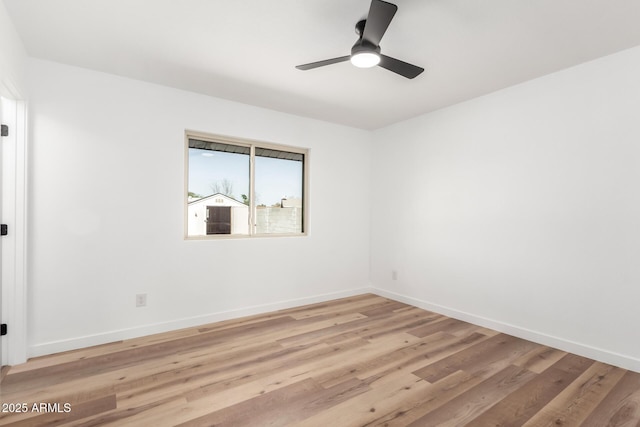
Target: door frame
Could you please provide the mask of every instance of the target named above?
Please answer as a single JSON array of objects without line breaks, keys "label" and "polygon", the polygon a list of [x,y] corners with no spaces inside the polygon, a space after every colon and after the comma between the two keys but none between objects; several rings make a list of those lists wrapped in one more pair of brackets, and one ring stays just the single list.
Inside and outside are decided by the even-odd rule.
[{"label": "door frame", "polygon": [[2,159],[2,188],[1,192],[2,202],[2,223],[9,225],[8,234],[0,240],[2,247],[2,273],[0,287],[2,294],[2,323],[8,324],[8,334],[3,339],[0,365],[14,365],[26,362],[27,358],[27,222],[28,215],[27,200],[28,141],[27,136],[27,106],[19,91],[10,82],[0,80],[0,94],[3,110],[3,123],[9,125],[9,135],[1,139]]}]

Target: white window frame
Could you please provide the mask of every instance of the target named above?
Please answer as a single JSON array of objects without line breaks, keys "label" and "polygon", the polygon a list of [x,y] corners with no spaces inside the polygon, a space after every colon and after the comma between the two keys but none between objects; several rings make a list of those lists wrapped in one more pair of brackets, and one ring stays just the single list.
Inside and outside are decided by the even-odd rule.
[{"label": "white window frame", "polygon": [[[185,173],[184,186],[184,197],[183,201],[184,209],[184,240],[213,240],[259,238],[284,237],[303,237],[308,235],[309,223],[309,149],[305,148],[229,136],[186,130],[184,144]],[[188,228],[189,160],[189,139],[196,139],[209,142],[215,142],[246,147],[250,148],[249,197],[249,234],[223,234],[201,235],[188,235]],[[256,233],[255,208],[255,166],[254,161],[256,148],[263,148],[300,154],[304,156],[303,164],[302,215],[302,233]]]}]

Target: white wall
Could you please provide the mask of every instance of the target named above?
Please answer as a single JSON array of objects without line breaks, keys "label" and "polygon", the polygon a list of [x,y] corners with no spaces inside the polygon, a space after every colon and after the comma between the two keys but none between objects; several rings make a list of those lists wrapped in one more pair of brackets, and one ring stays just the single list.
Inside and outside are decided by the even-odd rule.
[{"label": "white wall", "polygon": [[[10,97],[14,97],[20,94],[24,97],[26,86],[24,77],[27,56],[19,36],[8,14],[3,2],[0,2],[0,96]],[[4,93],[9,90],[13,93]]]},{"label": "white wall", "polygon": [[[29,349],[31,356],[228,317],[356,293],[369,285],[369,222],[366,208],[369,204],[370,133],[128,79],[38,60],[29,60],[31,141],[30,232]],[[244,239],[217,241],[184,241],[184,133],[187,129],[310,148],[310,224],[308,237]],[[148,307],[135,309],[135,293],[148,292]],[[335,206],[355,205],[365,208],[346,211]]]},{"label": "white wall", "polygon": [[[635,369],[640,371],[640,309],[640,190],[640,46],[377,131],[372,158],[373,190],[393,197],[372,206],[372,283],[384,294],[479,323]],[[398,280],[392,280],[393,269],[398,271]]]}]

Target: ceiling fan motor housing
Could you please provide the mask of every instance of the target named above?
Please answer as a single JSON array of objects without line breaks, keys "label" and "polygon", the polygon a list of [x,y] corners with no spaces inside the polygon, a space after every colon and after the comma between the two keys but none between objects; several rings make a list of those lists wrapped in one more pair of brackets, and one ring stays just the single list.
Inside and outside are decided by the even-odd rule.
[{"label": "ceiling fan motor housing", "polygon": [[377,46],[363,39],[359,39],[353,46],[351,50],[351,55],[354,56],[360,53],[373,53],[380,54],[380,46]]}]

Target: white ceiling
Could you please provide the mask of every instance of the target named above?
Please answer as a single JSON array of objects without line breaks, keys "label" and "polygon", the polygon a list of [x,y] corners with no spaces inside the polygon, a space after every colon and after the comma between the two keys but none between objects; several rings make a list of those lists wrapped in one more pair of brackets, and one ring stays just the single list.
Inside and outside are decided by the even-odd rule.
[{"label": "white ceiling", "polygon": [[398,5],[398,11],[381,43],[384,54],[424,67],[426,72],[411,81],[381,68],[357,69],[347,62],[308,71],[298,71],[294,65],[346,55],[357,38],[353,26],[369,12],[369,0],[3,0],[30,56],[102,71],[300,115],[366,129],[375,129],[640,44],[640,0],[390,0]]}]

